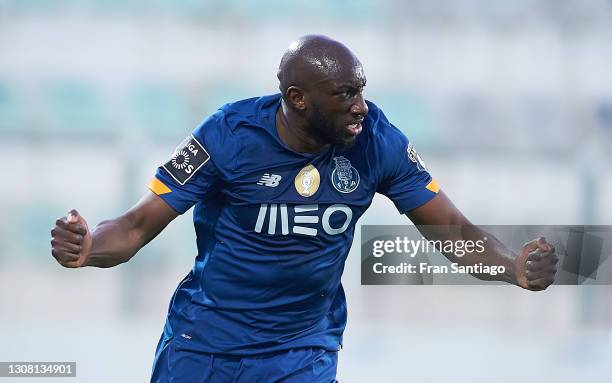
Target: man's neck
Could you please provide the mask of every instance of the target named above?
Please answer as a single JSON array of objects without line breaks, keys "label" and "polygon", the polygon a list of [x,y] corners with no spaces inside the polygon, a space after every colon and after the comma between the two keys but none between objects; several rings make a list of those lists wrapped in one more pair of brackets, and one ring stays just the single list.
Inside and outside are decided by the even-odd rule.
[{"label": "man's neck", "polygon": [[281,141],[288,147],[294,151],[300,153],[317,153],[326,148],[329,144],[320,143],[308,133],[305,120],[288,107],[283,99],[281,105],[278,109],[276,116],[276,128]]}]

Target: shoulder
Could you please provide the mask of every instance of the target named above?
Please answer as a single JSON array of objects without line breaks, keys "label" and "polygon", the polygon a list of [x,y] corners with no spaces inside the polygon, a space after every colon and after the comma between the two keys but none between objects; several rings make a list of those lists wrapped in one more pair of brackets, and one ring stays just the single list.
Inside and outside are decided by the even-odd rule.
[{"label": "shoulder", "polygon": [[196,129],[196,133],[206,137],[206,139],[230,144],[231,141],[240,140],[246,130],[247,135],[251,127],[263,127],[267,118],[274,114],[275,109],[280,99],[280,95],[273,95],[269,96],[255,97],[226,104],[220,107],[215,113],[210,116]]},{"label": "shoulder", "polygon": [[263,124],[263,120],[273,114],[280,99],[280,94],[275,94],[266,96],[254,97],[245,99],[223,105],[219,110],[222,112],[230,129],[234,131],[242,127],[250,125],[259,125]]},{"label": "shoulder", "polygon": [[206,118],[193,132],[194,137],[204,146],[217,166],[228,169],[234,168],[237,156],[251,140],[252,136],[262,129],[250,129],[254,127],[262,127],[265,120],[280,98],[280,94],[270,96],[254,97],[226,104],[222,106],[214,113]]},{"label": "shoulder", "polygon": [[369,110],[364,120],[364,132],[366,133],[365,138],[371,141],[374,147],[388,149],[405,147],[408,143],[408,139],[403,132],[391,123],[387,118],[382,109],[372,102],[367,100],[366,102]]},{"label": "shoulder", "polygon": [[249,125],[259,125],[263,123],[263,119],[268,117],[280,99],[280,94],[266,96],[254,97],[245,99],[225,104],[219,107],[217,111],[204,120],[198,129],[204,133],[205,130],[212,130],[223,131],[230,134],[235,132],[242,127]]}]

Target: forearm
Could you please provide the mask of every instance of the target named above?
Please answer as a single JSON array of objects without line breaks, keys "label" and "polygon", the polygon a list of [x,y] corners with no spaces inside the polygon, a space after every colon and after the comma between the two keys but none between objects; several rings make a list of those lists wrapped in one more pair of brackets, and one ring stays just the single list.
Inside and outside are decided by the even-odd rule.
[{"label": "forearm", "polygon": [[92,246],[91,251],[84,265],[103,268],[112,267],[128,261],[132,258],[145,243],[139,231],[134,228],[134,222],[127,216],[123,216],[116,219],[101,222],[92,232]]},{"label": "forearm", "polygon": [[459,258],[456,254],[446,254],[447,258],[461,265],[476,265],[480,264],[488,266],[504,266],[504,272],[494,275],[487,273],[472,273],[473,276],[482,280],[499,280],[514,284],[517,284],[515,273],[515,260],[517,256],[514,252],[509,249],[494,236],[488,233],[476,226],[470,224],[461,226],[461,240],[465,240],[475,241],[479,240],[483,241],[484,251],[480,252],[475,250],[467,253]]},{"label": "forearm", "polygon": [[[436,226],[422,227],[421,230],[425,237],[430,240],[447,241],[452,241],[457,245],[453,246],[454,252],[441,251],[449,260],[463,266],[474,266],[479,265],[499,268],[504,267],[503,272],[495,273],[470,273],[475,277],[482,280],[498,280],[516,284],[515,261],[517,255],[508,248],[491,234],[470,223],[463,223],[465,224],[452,226]],[[466,243],[475,244],[475,246],[467,246]],[[460,242],[464,246],[457,246]]]},{"label": "forearm", "polygon": [[73,208],[66,216],[57,219],[56,224],[51,231],[51,254],[63,267],[76,268],[85,266],[102,267],[111,267],[128,261],[146,244],[158,235],[172,220],[178,216],[177,212],[153,192],[149,191],[127,212],[118,218],[101,222],[94,230],[90,231],[86,220]]},{"label": "forearm", "polygon": [[[466,271],[483,270],[488,269],[492,273],[470,273],[475,277],[485,280],[499,280],[518,285],[524,288],[532,290],[543,290],[553,282],[558,260],[553,246],[547,243],[545,239],[541,237],[524,244],[517,255],[492,235],[473,225],[453,204],[443,191],[439,191],[438,195],[427,203],[407,213],[408,217],[416,224],[423,236],[429,240],[452,241],[456,245],[464,246],[445,249],[441,246],[437,247],[450,260],[462,266],[481,266]],[[497,267],[497,274],[490,267]],[[470,248],[467,247],[467,241],[470,241]],[[477,246],[471,246],[480,241]]]}]

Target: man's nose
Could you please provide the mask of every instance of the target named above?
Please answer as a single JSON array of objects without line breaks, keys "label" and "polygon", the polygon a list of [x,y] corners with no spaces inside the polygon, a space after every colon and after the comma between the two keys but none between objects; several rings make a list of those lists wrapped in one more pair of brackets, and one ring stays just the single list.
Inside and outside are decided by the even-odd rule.
[{"label": "man's nose", "polygon": [[355,115],[364,116],[368,113],[368,107],[362,94],[359,94],[356,98],[356,99],[355,103],[351,106],[351,113]]}]

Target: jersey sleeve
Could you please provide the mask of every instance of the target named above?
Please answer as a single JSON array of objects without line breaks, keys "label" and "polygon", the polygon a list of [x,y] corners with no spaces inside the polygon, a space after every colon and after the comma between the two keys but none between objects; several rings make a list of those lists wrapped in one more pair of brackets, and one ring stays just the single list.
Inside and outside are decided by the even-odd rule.
[{"label": "jersey sleeve", "polygon": [[196,203],[217,193],[223,183],[224,175],[232,165],[234,151],[227,143],[232,140],[226,133],[224,116],[222,111],[218,111],[207,119],[186,138],[176,149],[168,161],[157,168],[156,174],[149,184],[149,189],[160,197],[169,205],[181,215],[191,208]]},{"label": "jersey sleeve", "polygon": [[423,161],[405,135],[398,129],[386,120],[381,111],[377,128],[376,144],[378,153],[379,171],[379,181],[377,191],[391,199],[400,213],[404,214],[424,204],[433,198],[440,190],[438,183],[434,180],[427,170]]}]

